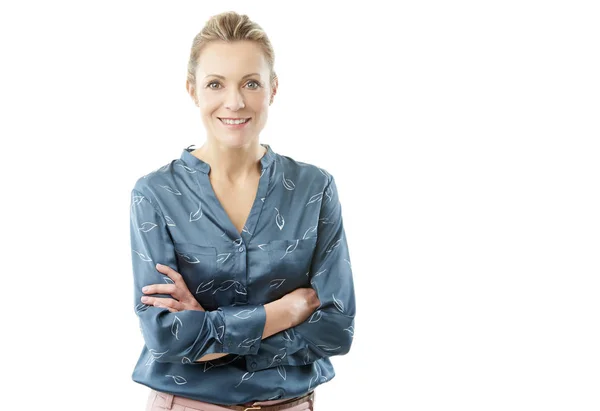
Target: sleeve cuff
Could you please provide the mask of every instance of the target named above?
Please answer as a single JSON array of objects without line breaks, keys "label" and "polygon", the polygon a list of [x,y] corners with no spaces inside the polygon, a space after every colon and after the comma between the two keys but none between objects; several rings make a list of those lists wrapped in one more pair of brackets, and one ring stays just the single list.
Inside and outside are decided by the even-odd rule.
[{"label": "sleeve cuff", "polygon": [[262,341],[260,352],[256,355],[249,355],[245,357],[246,363],[246,369],[249,371],[259,371],[265,369],[286,365],[305,365],[306,363],[299,360],[298,352],[305,353],[308,347],[298,347],[299,338],[295,333],[292,327],[282,332],[276,334]]},{"label": "sleeve cuff", "polygon": [[223,315],[225,327],[223,342],[223,352],[241,355],[255,355],[259,350],[266,321],[266,312],[263,305],[245,305],[243,306],[229,306],[219,308]]}]

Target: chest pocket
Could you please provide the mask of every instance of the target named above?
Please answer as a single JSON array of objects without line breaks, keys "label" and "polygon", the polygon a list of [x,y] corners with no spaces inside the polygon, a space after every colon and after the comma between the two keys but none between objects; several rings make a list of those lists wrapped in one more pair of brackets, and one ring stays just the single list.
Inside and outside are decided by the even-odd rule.
[{"label": "chest pocket", "polygon": [[216,309],[215,302],[212,293],[213,288],[218,276],[217,271],[217,251],[215,247],[188,243],[175,243],[174,246],[178,263],[179,271],[190,291],[196,298],[203,308],[209,310]]},{"label": "chest pocket", "polygon": [[300,287],[310,287],[309,278],[307,274],[310,269],[313,255],[316,245],[316,237],[305,239],[294,239],[276,240],[269,242],[267,246],[270,268],[269,273],[271,278],[268,285],[269,289],[269,294],[271,298],[278,298]]}]

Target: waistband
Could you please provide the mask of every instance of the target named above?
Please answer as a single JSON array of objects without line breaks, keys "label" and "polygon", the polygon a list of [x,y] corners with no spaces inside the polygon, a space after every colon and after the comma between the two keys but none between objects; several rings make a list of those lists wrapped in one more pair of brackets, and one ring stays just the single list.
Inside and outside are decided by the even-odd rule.
[{"label": "waistband", "polygon": [[259,401],[236,405],[220,405],[208,403],[154,390],[157,396],[163,398],[165,410],[172,410],[172,404],[178,404],[185,407],[198,408],[207,411],[221,411],[226,410],[249,411],[253,410],[274,411],[294,411],[297,409],[302,409],[303,404],[310,402],[310,410],[314,402],[314,390],[303,396],[290,399],[277,400],[271,401]]}]

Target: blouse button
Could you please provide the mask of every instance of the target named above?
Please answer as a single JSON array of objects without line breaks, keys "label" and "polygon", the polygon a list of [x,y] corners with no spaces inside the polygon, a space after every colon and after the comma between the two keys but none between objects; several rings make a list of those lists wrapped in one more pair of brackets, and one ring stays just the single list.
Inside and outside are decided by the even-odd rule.
[{"label": "blouse button", "polygon": [[257,363],[256,362],[252,362],[251,364],[251,368],[254,369],[257,367]]},{"label": "blouse button", "polygon": [[244,247],[242,246],[241,247],[240,246],[238,250],[240,251],[238,252],[243,252],[244,251]]}]

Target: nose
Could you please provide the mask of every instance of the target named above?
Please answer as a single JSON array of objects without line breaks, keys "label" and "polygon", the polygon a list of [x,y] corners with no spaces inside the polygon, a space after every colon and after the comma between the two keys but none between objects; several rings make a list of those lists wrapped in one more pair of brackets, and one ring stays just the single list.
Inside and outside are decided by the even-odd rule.
[{"label": "nose", "polygon": [[244,108],[245,106],[244,100],[242,95],[237,88],[231,88],[232,91],[228,92],[226,97],[225,106],[228,110],[237,111]]}]

